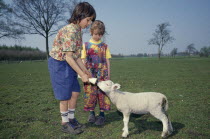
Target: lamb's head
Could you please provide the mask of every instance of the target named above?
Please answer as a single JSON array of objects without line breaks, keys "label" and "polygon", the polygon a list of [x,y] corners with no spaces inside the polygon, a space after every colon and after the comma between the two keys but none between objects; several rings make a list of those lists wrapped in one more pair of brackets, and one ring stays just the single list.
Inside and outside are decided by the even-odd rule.
[{"label": "lamb's head", "polygon": [[120,84],[114,84],[111,80],[108,80],[104,81],[99,81],[97,84],[100,89],[107,94],[108,94],[112,91],[116,90],[120,88]]}]

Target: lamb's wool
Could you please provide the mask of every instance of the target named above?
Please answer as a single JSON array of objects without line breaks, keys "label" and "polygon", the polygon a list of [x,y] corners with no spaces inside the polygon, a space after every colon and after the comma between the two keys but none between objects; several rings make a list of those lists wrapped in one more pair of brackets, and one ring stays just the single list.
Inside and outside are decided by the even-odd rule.
[{"label": "lamb's wool", "polygon": [[123,132],[122,136],[126,138],[129,133],[128,128],[129,117],[131,113],[138,114],[144,114],[149,113],[158,119],[162,121],[163,125],[163,131],[161,137],[165,137],[171,134],[173,130],[171,123],[166,114],[166,112],[168,108],[168,102],[166,96],[160,93],[154,92],[147,92],[137,93],[123,92],[119,91],[120,86],[119,84],[115,84],[111,81],[110,80],[106,81],[102,81],[97,84],[100,89],[105,92],[110,99],[115,106],[116,104],[117,109],[122,112],[124,117],[123,119],[124,125]]}]

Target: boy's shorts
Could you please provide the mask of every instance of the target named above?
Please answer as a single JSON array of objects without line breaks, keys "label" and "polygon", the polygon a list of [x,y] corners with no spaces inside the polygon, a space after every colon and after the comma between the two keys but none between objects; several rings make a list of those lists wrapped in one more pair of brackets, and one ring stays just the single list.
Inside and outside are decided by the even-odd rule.
[{"label": "boy's shorts", "polygon": [[68,100],[71,98],[72,92],[80,92],[80,87],[79,83],[77,79],[77,74],[72,68],[66,61],[60,61],[56,60],[51,57],[48,60],[48,67],[50,74],[51,81],[55,98],[58,100]]}]

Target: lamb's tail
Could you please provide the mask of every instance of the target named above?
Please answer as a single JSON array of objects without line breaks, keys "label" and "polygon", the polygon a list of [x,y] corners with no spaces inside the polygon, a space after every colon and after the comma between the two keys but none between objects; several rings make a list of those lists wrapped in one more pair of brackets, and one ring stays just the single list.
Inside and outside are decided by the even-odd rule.
[{"label": "lamb's tail", "polygon": [[166,97],[165,96],[162,100],[162,107],[164,111],[167,111],[168,109],[168,101]]}]

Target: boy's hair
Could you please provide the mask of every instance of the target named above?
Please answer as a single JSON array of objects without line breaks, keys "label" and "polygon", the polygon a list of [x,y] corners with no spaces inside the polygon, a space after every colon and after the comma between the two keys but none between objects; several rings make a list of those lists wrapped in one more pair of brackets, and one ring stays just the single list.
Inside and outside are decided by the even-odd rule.
[{"label": "boy's hair", "polygon": [[99,20],[95,20],[92,24],[90,30],[92,36],[94,31],[94,30],[98,30],[98,34],[103,35],[104,35],[106,31],[105,30],[105,26],[103,22]]},{"label": "boy's hair", "polygon": [[93,17],[92,21],[94,22],[96,17],[96,13],[94,8],[87,2],[80,2],[80,3],[75,6],[77,7],[75,7],[70,19],[68,21],[69,23],[73,23],[76,24],[79,20],[79,22],[83,19],[87,17],[89,17],[93,16]]}]

